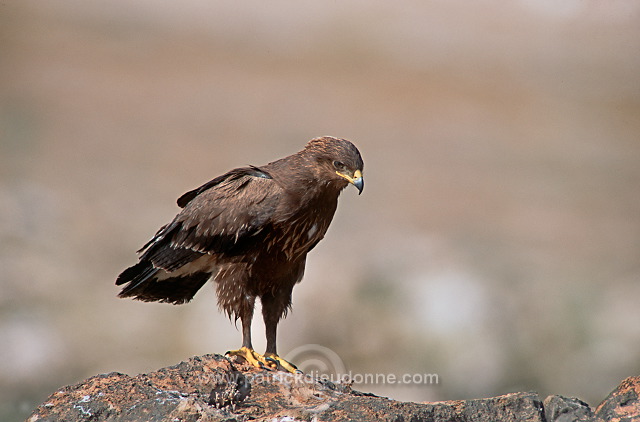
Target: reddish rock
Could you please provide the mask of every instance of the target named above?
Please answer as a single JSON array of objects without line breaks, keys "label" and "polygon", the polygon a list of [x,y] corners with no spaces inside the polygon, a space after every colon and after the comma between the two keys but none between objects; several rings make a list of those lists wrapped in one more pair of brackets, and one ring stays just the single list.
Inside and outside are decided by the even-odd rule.
[{"label": "reddish rock", "polygon": [[630,377],[626,379],[597,407],[595,412],[597,421],[626,422],[640,422],[640,376],[638,377]]},{"label": "reddish rock", "polygon": [[[545,399],[544,406],[537,393],[516,393],[485,399],[428,403],[400,402],[353,390],[348,386],[313,380],[305,376],[257,369],[237,362],[233,362],[220,355],[207,355],[190,359],[177,365],[133,377],[118,372],[94,376],[79,384],[65,387],[55,392],[33,412],[27,422],[45,421],[199,421],[365,421],[413,422],[428,421],[502,421],[561,422],[594,420],[590,406],[578,400],[554,396]],[[595,413],[598,420],[640,420],[638,409],[639,404],[640,378],[629,378],[600,405]]]}]

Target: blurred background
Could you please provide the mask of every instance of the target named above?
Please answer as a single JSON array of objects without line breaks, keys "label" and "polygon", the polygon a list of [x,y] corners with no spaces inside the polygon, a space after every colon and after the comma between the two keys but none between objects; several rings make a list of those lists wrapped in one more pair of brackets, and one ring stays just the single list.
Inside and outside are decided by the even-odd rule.
[{"label": "blurred background", "polygon": [[[176,214],[179,195],[234,167],[267,162],[299,150],[311,138],[322,135],[345,137],[356,143],[364,156],[366,187],[362,196],[347,188],[326,239],[310,255],[305,279],[294,291],[294,310],[280,326],[280,354],[310,342],[333,349],[353,373],[438,373],[439,385],[368,385],[355,387],[396,399],[420,401],[487,397],[522,390],[576,396],[596,406],[625,376],[640,375],[640,7],[633,1],[468,0],[303,2],[135,1],[26,0],[0,3],[0,420],[20,420],[57,388],[103,372],[140,373],[171,365],[194,355],[225,352],[240,345],[241,333],[217,310],[214,290],[207,285],[188,306],[176,306],[117,299],[114,281],[120,270],[136,262],[135,251]],[[254,346],[264,349],[261,321],[255,321]]]}]

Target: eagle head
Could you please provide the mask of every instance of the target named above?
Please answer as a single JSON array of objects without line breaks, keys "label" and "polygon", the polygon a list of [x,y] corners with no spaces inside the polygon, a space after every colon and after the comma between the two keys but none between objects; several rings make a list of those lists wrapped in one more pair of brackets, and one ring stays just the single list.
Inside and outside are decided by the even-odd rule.
[{"label": "eagle head", "polygon": [[322,173],[322,177],[337,184],[341,188],[346,187],[349,183],[355,186],[361,194],[364,187],[363,170],[363,161],[359,151],[349,140],[326,136],[325,137],[315,138],[308,142],[305,148],[305,152],[310,153],[317,161]]}]

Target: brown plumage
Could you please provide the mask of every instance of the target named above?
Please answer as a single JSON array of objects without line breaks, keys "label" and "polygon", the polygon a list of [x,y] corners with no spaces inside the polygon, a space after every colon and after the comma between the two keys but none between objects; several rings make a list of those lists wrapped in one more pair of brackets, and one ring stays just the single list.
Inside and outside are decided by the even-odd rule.
[{"label": "brown plumage", "polygon": [[[189,302],[198,290],[211,278],[215,283],[219,307],[231,317],[241,320],[243,328],[243,348],[230,354],[240,354],[255,365],[267,364],[274,367],[276,361],[290,371],[296,368],[276,356],[276,327],[291,305],[292,288],[302,279],[307,254],[324,236],[336,210],[339,193],[351,182],[362,192],[363,161],[357,148],[347,140],[330,137],[312,139],[301,151],[263,166],[252,166],[234,169],[183,195],[177,201],[182,210],[170,223],[162,227],[150,241],[138,252],[142,253],[137,264],[123,271],[116,280],[117,285],[126,284],[118,296],[147,301],[157,301],[178,304]],[[264,357],[252,351],[250,327],[256,297],[261,299],[268,346]]]}]

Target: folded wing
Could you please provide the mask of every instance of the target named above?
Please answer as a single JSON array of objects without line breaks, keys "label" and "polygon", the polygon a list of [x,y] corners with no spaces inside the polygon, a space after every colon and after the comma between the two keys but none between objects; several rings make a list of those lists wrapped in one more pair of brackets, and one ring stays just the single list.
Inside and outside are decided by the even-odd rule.
[{"label": "folded wing", "polygon": [[139,263],[123,271],[116,281],[117,285],[126,284],[120,293],[119,297],[133,297],[140,300],[179,303],[187,303],[217,270],[217,263],[226,258],[241,255],[250,255],[272,229],[274,212],[281,199],[282,191],[268,173],[256,167],[246,167],[233,170],[180,197],[177,204],[184,208],[172,222],[162,227],[142,249]]}]

